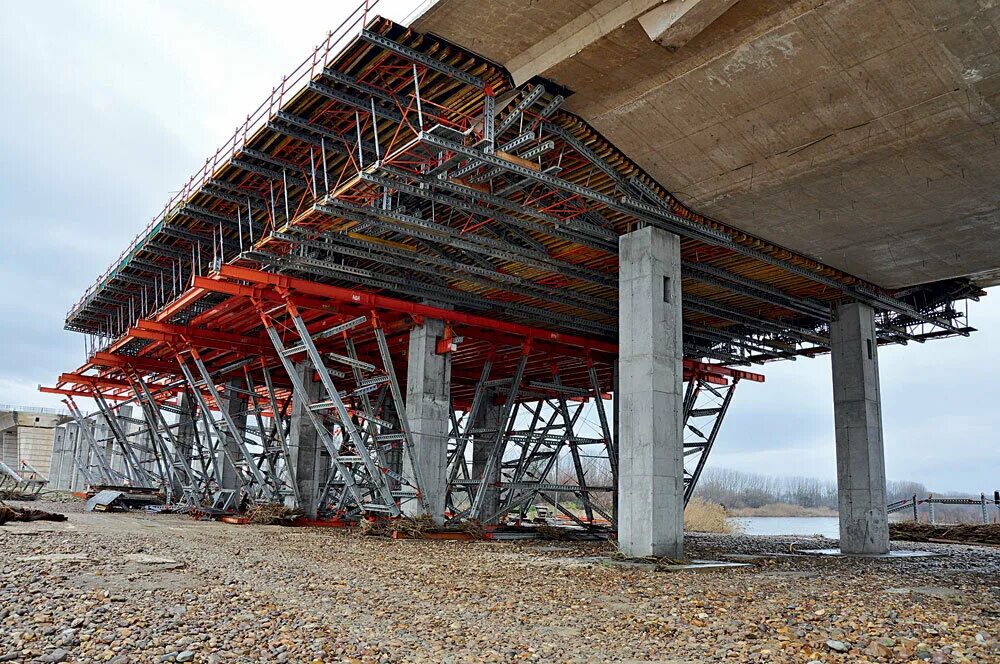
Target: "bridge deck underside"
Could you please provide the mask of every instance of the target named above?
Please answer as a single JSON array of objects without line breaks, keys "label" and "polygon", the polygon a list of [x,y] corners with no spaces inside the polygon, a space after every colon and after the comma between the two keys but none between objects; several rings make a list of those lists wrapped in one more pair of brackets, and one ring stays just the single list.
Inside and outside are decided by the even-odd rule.
[{"label": "bridge deck underside", "polygon": [[[1000,177],[1000,143],[996,140],[1000,108],[1000,5],[988,2],[767,0],[690,0],[599,3],[588,0],[554,0],[550,2],[443,0],[429,4],[413,27],[465,45],[510,69],[518,80],[538,74],[573,91],[565,107],[592,125],[665,187],[702,212],[881,285],[896,288],[965,276],[984,286],[997,283],[1000,202],[995,194]],[[716,12],[679,42],[652,28],[669,8]]]}]

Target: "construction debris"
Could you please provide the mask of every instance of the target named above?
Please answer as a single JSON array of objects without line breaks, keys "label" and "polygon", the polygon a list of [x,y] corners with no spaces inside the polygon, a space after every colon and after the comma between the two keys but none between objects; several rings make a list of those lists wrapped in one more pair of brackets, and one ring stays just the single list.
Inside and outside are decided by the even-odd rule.
[{"label": "construction debris", "polygon": [[361,533],[365,535],[392,537],[396,533],[400,533],[407,538],[416,539],[422,539],[428,533],[441,530],[430,515],[422,515],[415,517],[403,517],[396,519],[373,519],[363,521],[361,525]]},{"label": "construction debris", "polygon": [[18,468],[14,468],[0,461],[0,499],[21,500],[32,500],[36,498],[41,490],[49,480],[24,460]]},{"label": "construction debris", "polygon": [[910,522],[890,524],[890,537],[894,540],[920,542],[1000,546],[1000,524],[969,524],[947,525],[934,525]]},{"label": "construction debris", "polygon": [[50,521],[61,522],[68,520],[66,516],[62,514],[53,513],[40,510],[12,507],[0,503],[0,525],[10,522]]},{"label": "construction debris", "polygon": [[388,537],[394,539],[448,539],[471,540],[483,539],[484,531],[481,525],[475,521],[468,522],[455,527],[444,527],[438,524],[433,517],[426,514],[414,517],[404,517],[393,519],[368,519],[361,522],[361,533],[365,535]]},{"label": "construction debris", "polygon": [[153,505],[162,504],[162,498],[157,494],[155,489],[122,487],[118,488],[103,488],[88,499],[84,511],[122,511],[130,509],[143,509]]},{"label": "construction debris", "polygon": [[278,503],[269,503],[256,506],[249,512],[247,523],[261,525],[290,525],[304,514],[301,510],[289,508],[282,504]]}]

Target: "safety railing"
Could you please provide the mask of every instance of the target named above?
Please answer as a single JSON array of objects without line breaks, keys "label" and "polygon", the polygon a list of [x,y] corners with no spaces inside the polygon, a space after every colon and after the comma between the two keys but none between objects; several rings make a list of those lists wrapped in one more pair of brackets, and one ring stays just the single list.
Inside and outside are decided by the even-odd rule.
[{"label": "safety railing", "polygon": [[7,404],[0,404],[0,412],[20,412],[38,414],[44,414],[68,416],[69,412],[64,409],[27,406],[19,406]]},{"label": "safety railing", "polygon": [[994,491],[993,498],[989,499],[985,493],[981,493],[980,498],[946,497],[936,497],[932,494],[923,500],[914,495],[910,498],[901,500],[888,504],[887,509],[888,513],[906,510],[912,511],[913,522],[919,521],[919,514],[918,510],[920,505],[927,505],[929,524],[936,525],[936,505],[954,505],[975,506],[980,508],[983,524],[989,524],[989,506],[993,505],[1000,511],[1000,491]]},{"label": "safety railing", "polygon": [[342,49],[348,40],[363,28],[371,11],[376,8],[381,0],[364,0],[350,13],[336,29],[329,32],[326,39],[289,75],[283,77],[279,85],[272,88],[270,95],[248,116],[245,122],[236,129],[231,137],[207,159],[201,169],[194,173],[176,194],[166,203],[164,207],[84,293],[66,317],[73,318],[106,282],[125,266],[134,254],[139,251],[173,210],[188,200],[217,169],[229,161],[244,148],[248,140],[262,127],[275,118],[286,99],[290,99],[308,84]]}]

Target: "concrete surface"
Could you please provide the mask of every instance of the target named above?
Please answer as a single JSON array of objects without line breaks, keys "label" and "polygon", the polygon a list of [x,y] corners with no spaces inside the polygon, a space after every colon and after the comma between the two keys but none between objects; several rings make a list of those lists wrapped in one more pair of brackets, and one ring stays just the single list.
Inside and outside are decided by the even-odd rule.
[{"label": "concrete surface", "polygon": [[[0,589],[0,655],[31,662],[61,647],[72,662],[119,661],[156,664],[192,651],[195,662],[462,662],[651,663],[861,661],[997,661],[1000,651],[996,628],[1000,550],[983,547],[924,545],[950,555],[887,564],[882,560],[809,556],[779,557],[713,573],[659,573],[640,568],[574,562],[608,554],[605,542],[549,544],[391,540],[326,528],[285,528],[195,521],[183,515],[70,513],[68,522],[15,523],[0,527],[0,557],[6,575]],[[687,548],[694,558],[717,559],[720,552],[780,552],[805,540],[722,535],[689,537]],[[934,588],[958,593],[946,598],[915,596],[898,588]],[[81,504],[23,503],[28,507],[67,512],[81,509]],[[891,653],[872,658],[863,651],[875,640],[887,640]],[[852,644],[844,656],[829,651],[828,638]]]},{"label": "concrete surface", "polygon": [[[538,74],[572,90],[565,107],[587,120],[676,196],[697,211],[887,287],[900,287],[958,276],[973,276],[983,286],[1000,281],[1000,143],[997,124],[1000,105],[1000,3],[969,0],[742,0],[672,50],[651,38],[646,28],[677,1],[513,0],[439,0],[412,24],[415,29],[435,33],[505,65],[519,82]],[[726,2],[699,0],[687,3],[718,11]]]},{"label": "concrete surface", "polygon": [[872,307],[866,304],[853,303],[840,306],[835,312],[830,328],[836,443],[840,538],[841,548],[847,554],[883,554],[889,551],[889,536],[886,506],[886,487],[878,361],[878,348]]},{"label": "concrete surface", "polygon": [[660,229],[649,227],[621,236],[619,244],[620,262],[619,287],[619,390],[618,449],[619,453],[618,538],[620,550],[628,557],[663,556],[683,559],[683,439],[682,435],[683,365],[680,254],[680,242],[677,236]]},{"label": "concrete surface", "polygon": [[834,557],[860,557],[878,559],[901,559],[931,557],[940,556],[945,554],[928,551],[910,550],[899,550],[887,551],[879,553],[863,553],[847,551],[837,548],[824,549],[800,550],[800,554]]},{"label": "concrete surface", "polygon": [[[447,485],[447,447],[450,425],[450,407],[451,355],[436,353],[436,342],[444,333],[444,322],[426,318],[424,324],[412,328],[409,339],[406,404],[406,415],[413,439],[414,455],[413,463],[404,462],[404,477],[413,478],[413,464],[419,468],[422,480],[419,484],[429,503],[429,514],[443,523]],[[423,512],[417,501],[408,501],[404,506],[407,515],[417,515]]]},{"label": "concrete surface", "polygon": [[15,470],[19,469],[22,461],[26,461],[43,475],[47,477],[51,474],[51,462],[55,428],[67,420],[67,416],[41,412],[35,412],[31,409],[0,411],[0,460]]},{"label": "concrete surface", "polygon": [[[288,497],[286,504],[292,507],[299,506],[311,520],[318,518],[317,510],[321,491],[321,483],[325,476],[325,468],[321,469],[321,452],[322,446],[317,432],[301,403],[297,400],[293,400],[290,418],[290,427],[288,441],[290,464],[294,467],[298,504],[295,504],[295,496]],[[313,380],[314,368],[311,362],[303,361],[296,365],[296,371],[307,392],[304,399],[311,404],[323,400],[322,391],[322,383]]]}]

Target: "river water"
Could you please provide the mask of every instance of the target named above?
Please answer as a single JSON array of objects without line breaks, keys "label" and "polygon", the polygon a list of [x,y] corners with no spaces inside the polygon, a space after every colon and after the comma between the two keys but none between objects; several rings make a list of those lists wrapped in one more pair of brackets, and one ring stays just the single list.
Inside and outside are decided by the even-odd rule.
[{"label": "river water", "polygon": [[753,535],[782,535],[803,536],[822,535],[828,538],[839,539],[839,522],[837,517],[732,517],[728,520],[736,526],[741,533]]}]

